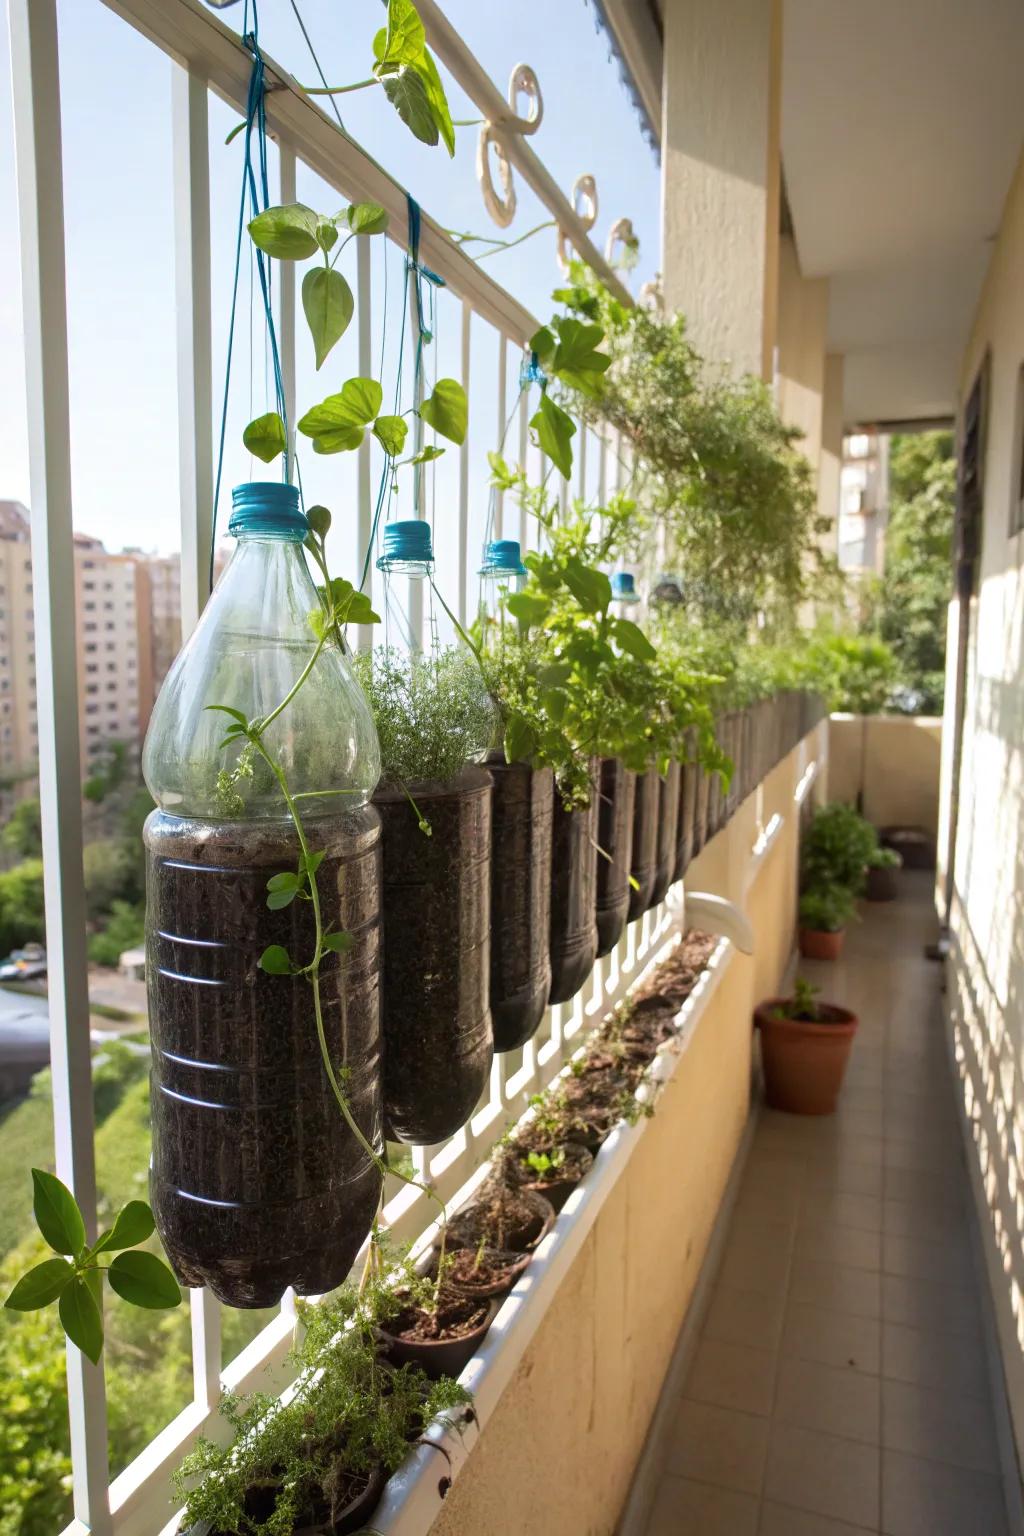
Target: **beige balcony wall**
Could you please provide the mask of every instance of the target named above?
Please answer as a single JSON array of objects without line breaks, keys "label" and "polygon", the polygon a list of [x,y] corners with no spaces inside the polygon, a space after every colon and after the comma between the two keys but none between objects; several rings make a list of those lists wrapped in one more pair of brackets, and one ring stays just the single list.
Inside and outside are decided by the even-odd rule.
[{"label": "beige balcony wall", "polygon": [[[556,1302],[543,1321],[431,1530],[437,1536],[612,1536],[627,1495],[676,1340],[688,1310],[748,1115],[752,1057],[751,1012],[757,998],[776,992],[793,948],[798,818],[794,797],[801,754],[794,750],[692,865],[685,885],[741,899],[757,935],[752,959],[734,952],[677,1072],[660,1099],[656,1113],[574,1262]],[[776,811],[785,818],[745,893],[738,887],[758,833]]]},{"label": "beige balcony wall", "polygon": [[878,828],[898,825],[920,827],[937,836],[939,821],[940,760],[942,748],[942,719],[937,717],[859,716],[836,714],[829,721],[829,792],[832,799],[856,805],[859,793],[863,794],[862,813]]}]

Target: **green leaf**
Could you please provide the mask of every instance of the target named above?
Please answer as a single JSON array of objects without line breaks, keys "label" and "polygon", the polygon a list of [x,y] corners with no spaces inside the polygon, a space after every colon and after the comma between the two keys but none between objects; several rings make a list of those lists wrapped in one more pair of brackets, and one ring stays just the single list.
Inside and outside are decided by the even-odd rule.
[{"label": "green leaf", "polygon": [[272,207],[260,214],[248,224],[248,230],[253,241],[259,248],[271,256],[283,260],[302,260],[314,254],[319,248],[318,237],[319,216],[305,205],[297,203]]},{"label": "green leaf", "polygon": [[403,63],[395,73],[383,75],[382,84],[386,95],[402,120],[417,139],[432,146],[437,144],[439,137],[439,129],[431,106],[426,83],[423,76],[415,66]]},{"label": "green leaf", "polygon": [[358,377],[347,381],[339,393],[328,397],[305,414],[298,422],[298,430],[313,439],[314,452],[331,453],[357,448],[363,440],[365,426],[377,416],[383,397],[382,387],[375,380]]},{"label": "green leaf", "polygon": [[225,713],[244,726],[248,726],[248,721],[246,715],[242,712],[232,707],[219,704],[212,704],[205,706],[207,710]]},{"label": "green leaf", "polygon": [[107,1271],[107,1278],[112,1289],[127,1302],[137,1307],[159,1310],[177,1307],[181,1301],[181,1291],[170,1269],[158,1256],[145,1251],[130,1251],[117,1254]]},{"label": "green leaf", "polygon": [[325,850],[316,850],[310,852],[302,857],[302,861],[305,869],[306,875],[311,878],[314,876],[325,858]]},{"label": "green leaf", "polygon": [[550,612],[551,602],[546,598],[525,592],[509,593],[504,601],[507,611],[529,627],[541,624]]},{"label": "green leaf", "polygon": [[431,462],[443,456],[446,450],[435,445],[427,445],[407,462],[411,464],[418,464]]},{"label": "green leaf", "polygon": [[421,419],[441,435],[458,445],[465,441],[468,425],[468,403],[464,388],[456,379],[444,378],[437,381],[432,395],[420,405],[418,413]]},{"label": "green leaf", "polygon": [[545,326],[540,328],[531,339],[529,345],[531,350],[537,354],[538,360],[542,365],[550,361],[557,347],[557,340],[551,329]]},{"label": "green leaf", "polygon": [[269,463],[286,449],[286,434],[283,420],[277,412],[271,412],[255,419],[248,424],[243,432],[243,445],[264,463]]},{"label": "green leaf", "polygon": [[378,417],[374,424],[373,433],[389,455],[396,457],[400,455],[404,447],[408,429],[408,423],[400,416],[386,415]]},{"label": "green leaf", "polygon": [[267,897],[266,904],[267,908],[273,911],[282,910],[293,902],[298,893],[297,887],[272,891]]},{"label": "green leaf", "polygon": [[348,282],[338,271],[326,268],[314,268],[305,275],[302,285],[302,305],[314,342],[317,371],[348,327],[354,312],[354,298]]},{"label": "green leaf", "polygon": [[345,622],[360,624],[381,623],[380,616],[374,611],[370,598],[366,593],[354,592],[348,607]]},{"label": "green leaf", "polygon": [[423,78],[431,114],[450,157],[455,157],[455,134],[449,104],[434,59],[425,46],[421,56],[414,66]]},{"label": "green leaf", "polygon": [[57,1257],[47,1260],[29,1270],[17,1283],[4,1304],[7,1309],[15,1311],[31,1311],[47,1306],[59,1297],[75,1275],[74,1267],[64,1258]]},{"label": "green leaf", "polygon": [[504,750],[506,759],[509,763],[526,761],[532,757],[536,747],[535,735],[527,721],[520,715],[512,714],[507,721],[504,738]]},{"label": "green leaf", "polygon": [[269,878],[266,887],[269,892],[289,891],[296,892],[303,884],[301,876],[293,872],[280,872]]},{"label": "green leaf", "polygon": [[93,1254],[133,1247],[149,1238],[156,1229],[152,1211],[146,1201],[134,1200],[128,1202],[117,1215],[112,1228],[101,1237],[91,1250]]},{"label": "green leaf", "polygon": [[323,942],[324,948],[334,953],[343,953],[349,951],[355,943],[354,935],[348,932],[332,932],[324,935]]},{"label": "green leaf", "polygon": [[374,235],[385,232],[389,223],[389,215],[379,204],[368,202],[351,205],[348,209],[346,217],[350,230],[356,234]]},{"label": "green leaf", "polygon": [[316,234],[318,245],[323,252],[329,253],[338,239],[338,231],[334,220],[320,215],[317,222],[317,229]]},{"label": "green leaf", "polygon": [[379,32],[374,40],[374,51],[380,65],[385,67],[417,62],[424,52],[426,44],[425,30],[414,4],[409,0],[389,0],[387,14],[387,27]]},{"label": "green leaf", "polygon": [[519,477],[516,470],[511,469],[499,453],[488,451],[487,458],[491,473],[491,483],[498,489],[507,490],[514,487]]},{"label": "green leaf", "polygon": [[570,477],[573,462],[572,439],[576,432],[576,425],[572,418],[553,401],[548,394],[541,397],[540,407],[530,422],[530,426],[535,435],[535,441],[540,448],[555,465],[566,480]]},{"label": "green leaf", "polygon": [[325,538],[331,527],[332,516],[329,510],[323,506],[318,504],[307,509],[306,516],[311,530],[321,539]]},{"label": "green leaf", "polygon": [[568,701],[565,694],[556,688],[543,689],[540,698],[541,706],[548,718],[555,724],[560,724],[564,716]]},{"label": "green leaf", "polygon": [[292,963],[287,951],[283,946],[274,944],[267,947],[259,958],[258,966],[268,974],[273,975],[292,975],[293,968]]},{"label": "green leaf", "polygon": [[657,655],[655,648],[640,628],[631,620],[619,618],[614,621],[614,637],[620,648],[638,660],[648,662],[655,660]]},{"label": "green leaf", "polygon": [[98,1363],[103,1344],[103,1329],[101,1312],[88,1283],[82,1276],[76,1276],[61,1293],[59,1300],[59,1319],[67,1336],[93,1364]]},{"label": "green leaf", "polygon": [[571,387],[591,397],[600,394],[604,373],[610,365],[610,357],[596,349],[606,334],[600,325],[586,323],[567,316],[558,318],[554,323],[558,333],[558,343],[549,365],[556,376]]},{"label": "green leaf", "polygon": [[587,566],[578,557],[574,556],[566,561],[563,573],[565,584],[585,612],[597,613],[607,608],[611,600],[612,592],[610,580],[604,572]]},{"label": "green leaf", "polygon": [[59,1254],[78,1255],[86,1247],[86,1232],[83,1218],[73,1194],[56,1176],[45,1171],[33,1168],[32,1175],[34,1190],[34,1216],[40,1232],[51,1248]]}]

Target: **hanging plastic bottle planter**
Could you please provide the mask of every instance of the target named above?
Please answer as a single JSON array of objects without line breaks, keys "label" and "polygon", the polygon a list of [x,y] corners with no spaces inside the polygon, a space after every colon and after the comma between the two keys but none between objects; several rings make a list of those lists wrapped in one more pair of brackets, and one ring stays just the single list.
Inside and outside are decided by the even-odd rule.
[{"label": "hanging plastic bottle planter", "polygon": [[[293,486],[256,483],[235,488],[230,529],[238,545],[193,633],[172,667],[155,705],[142,757],[145,778],[158,807],[147,820],[147,973],[152,1049],[152,1203],[161,1240],[182,1283],[207,1286],[232,1307],[272,1305],[290,1284],[301,1294],[325,1292],[343,1281],[378,1209],[382,1178],[366,1147],[382,1146],[379,982],[380,822],[368,802],[379,776],[379,745],[365,698],[338,643],[318,643],[310,620],[322,610],[301,547],[309,529]],[[304,963],[318,951],[311,882],[315,880],[326,947],[319,965],[319,1011]],[[321,1055],[317,1011],[327,1051],[360,1134],[355,1134],[338,1107]],[[275,764],[301,817],[308,855],[304,855]],[[258,721],[265,756],[245,732]]]},{"label": "hanging plastic bottle planter", "polygon": [[629,899],[629,921],[637,919],[651,906],[658,875],[659,841],[659,818],[661,807],[661,783],[656,767],[651,767],[636,776],[631,855],[631,870],[632,882]]},{"label": "hanging plastic bottle planter", "polygon": [[[490,1007],[490,909],[491,779],[482,763],[494,737],[495,713],[476,660],[465,645],[440,646],[434,609],[432,530],[425,521],[387,522],[377,566],[384,578],[384,645],[359,659],[381,740],[383,781],[373,800],[383,821],[384,966],[382,994],[385,1047],[385,1109],[389,1135],[420,1146],[445,1140],[467,1121],[487,1085],[493,1049]],[[427,645],[423,646],[408,614],[422,607]]]},{"label": "hanging plastic bottle planter", "polygon": [[596,917],[598,932],[598,957],[610,954],[625,930],[629,917],[634,807],[637,775],[626,768],[620,758],[603,758],[600,764]]},{"label": "hanging plastic bottle planter", "polygon": [[[492,779],[490,1004],[496,1050],[501,1053],[521,1047],[535,1034],[547,1008],[551,986],[549,939],[552,847],[553,775],[551,768],[534,768],[523,762],[507,763],[503,748],[490,751],[486,760]],[[507,625],[515,624],[502,605],[503,595],[518,590],[525,575],[519,541],[499,539],[487,543],[481,575],[480,625],[484,650],[500,665]]]},{"label": "hanging plastic bottle planter", "polygon": [[599,759],[595,757],[588,762],[592,791],[587,807],[566,809],[556,785],[553,794],[553,806],[550,954],[552,974],[550,1003],[562,1003],[570,1000],[584,984],[591,972],[598,953],[598,930],[596,916],[598,848],[597,844]]},{"label": "hanging plastic bottle planter", "polygon": [[657,851],[655,879],[648,904],[653,907],[663,900],[674,879],[678,853],[677,842],[680,793],[680,763],[674,759],[669,765],[665,777],[659,777],[659,805],[656,847]]}]

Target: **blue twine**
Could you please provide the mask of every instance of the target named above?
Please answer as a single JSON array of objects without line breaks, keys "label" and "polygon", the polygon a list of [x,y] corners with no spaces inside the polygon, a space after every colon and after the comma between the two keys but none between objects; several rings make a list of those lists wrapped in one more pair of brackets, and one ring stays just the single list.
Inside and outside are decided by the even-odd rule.
[{"label": "blue twine", "polygon": [[[248,29],[250,2],[246,0],[242,40],[252,57],[246,109],[245,154],[239,210],[225,375],[211,531],[210,566],[210,585],[213,581],[217,518],[221,489],[242,249],[247,198],[252,219],[270,206],[265,105],[265,67],[258,41],[258,12],[256,0],[252,0],[252,30]],[[264,312],[272,353],[276,409],[284,422],[286,444],[283,461],[283,480],[290,484],[291,469],[288,445],[288,422],[282,371],[272,307],[272,281],[268,262],[258,246],[255,253]],[[253,130],[256,134],[257,168],[253,166]]]},{"label": "blue twine", "polygon": [[537,351],[531,351],[529,360],[524,359],[520,369],[519,379],[521,390],[527,387],[532,383],[537,383],[543,392],[546,388],[548,383],[548,377],[539,363]]}]

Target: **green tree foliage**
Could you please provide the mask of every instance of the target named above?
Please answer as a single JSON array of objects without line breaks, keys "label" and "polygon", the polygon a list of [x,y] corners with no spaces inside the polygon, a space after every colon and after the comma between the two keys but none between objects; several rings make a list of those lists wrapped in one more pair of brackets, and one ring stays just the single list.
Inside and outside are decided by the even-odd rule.
[{"label": "green tree foliage", "polygon": [[87,911],[91,921],[99,921],[112,911],[116,902],[136,903],[144,897],[143,876],[139,851],[125,839],[110,838],[90,843],[85,847],[83,857]]},{"label": "green tree foliage", "polygon": [[140,946],[144,939],[145,918],[143,904],[114,899],[111,914],[103,928],[90,938],[88,950],[90,961],[94,964],[109,967],[117,967],[122,952]]},{"label": "green tree foliage", "polygon": [[951,433],[935,431],[893,438],[890,455],[890,510],[884,573],[877,593],[875,616],[879,632],[897,657],[901,687],[896,696],[910,713],[941,714],[943,703],[947,609],[952,589],[951,545],[955,499],[956,469]]},{"label": "green tree foliage", "polygon": [[39,858],[25,859],[9,870],[0,873],[0,954],[5,955],[13,949],[32,941],[41,942],[45,936],[45,929],[42,862]]},{"label": "green tree foliage", "polygon": [[40,858],[42,853],[41,807],[38,797],[32,797],[18,802],[0,834],[0,840],[5,850],[19,859]]}]

